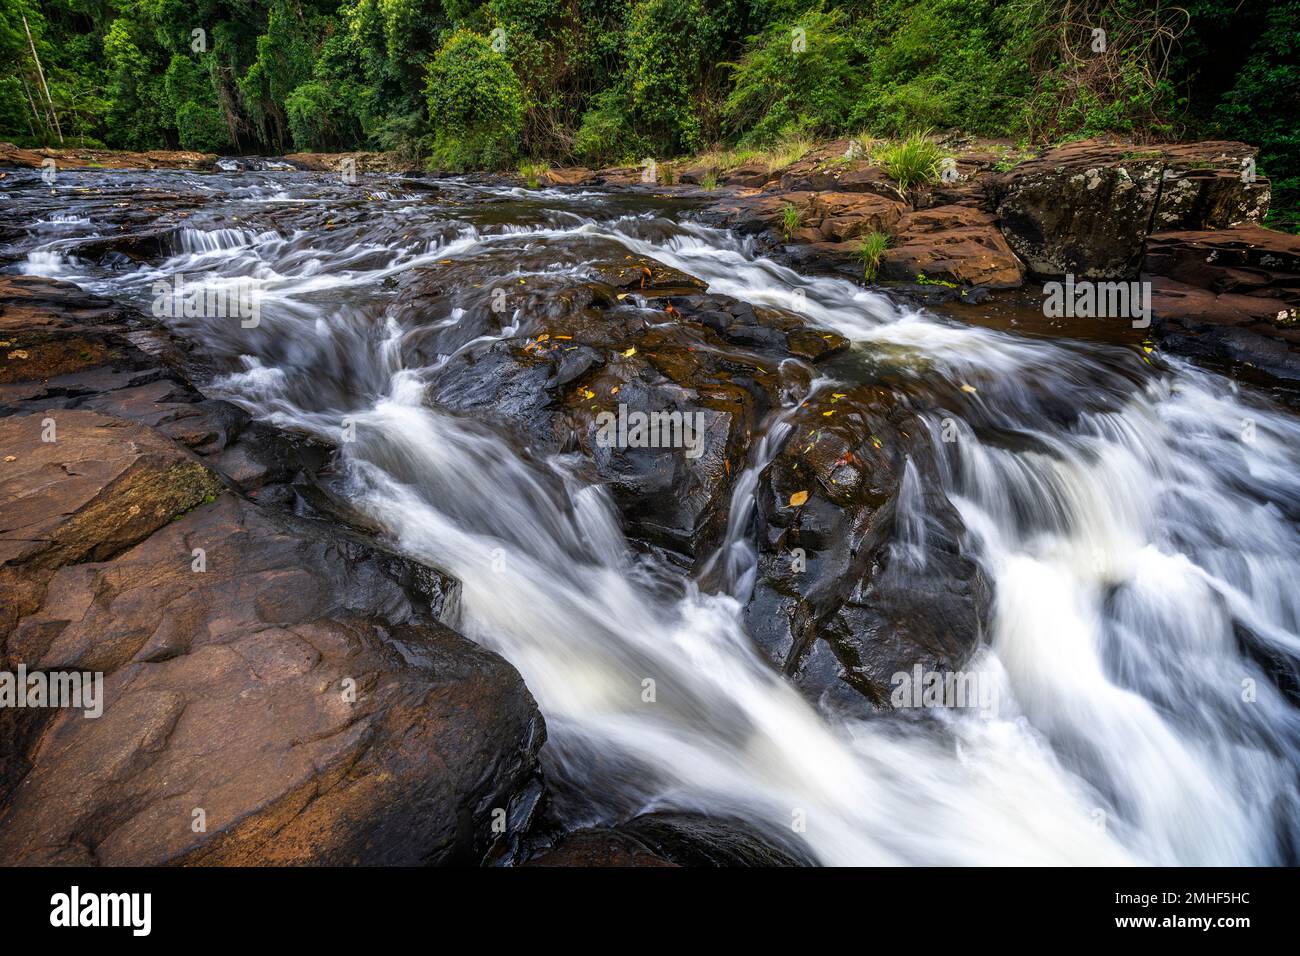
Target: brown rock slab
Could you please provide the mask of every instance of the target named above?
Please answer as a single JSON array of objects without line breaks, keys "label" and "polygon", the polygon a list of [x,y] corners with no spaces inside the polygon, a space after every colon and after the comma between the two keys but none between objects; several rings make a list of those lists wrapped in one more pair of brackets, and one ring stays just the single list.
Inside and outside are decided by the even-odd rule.
[{"label": "brown rock slab", "polygon": [[63,410],[0,419],[0,453],[6,461],[0,461],[0,564],[52,567],[84,560],[103,560],[138,542],[179,515],[224,489],[216,475],[183,448],[150,428],[91,411]]},{"label": "brown rock slab", "polygon": [[[226,495],[174,522],[111,562],[71,565],[58,571],[41,608],[21,621],[13,642],[30,666],[105,671],[102,717],[87,719],[79,710],[55,713],[0,818],[0,860],[7,864],[156,865],[168,863],[243,865],[477,863],[526,824],[536,800],[536,755],[544,736],[542,721],[520,677],[507,663],[436,622],[450,607],[444,577],[368,547],[327,526],[275,513]],[[511,833],[492,834],[492,809],[505,809]],[[194,570],[195,547],[204,548],[204,571]]]},{"label": "brown rock slab", "polygon": [[1016,288],[1023,284],[1024,268],[1003,237],[992,215],[970,206],[949,205],[909,213],[898,223],[895,243],[883,256],[881,273],[888,278],[911,279],[921,275],[962,284],[980,285],[992,288]]}]

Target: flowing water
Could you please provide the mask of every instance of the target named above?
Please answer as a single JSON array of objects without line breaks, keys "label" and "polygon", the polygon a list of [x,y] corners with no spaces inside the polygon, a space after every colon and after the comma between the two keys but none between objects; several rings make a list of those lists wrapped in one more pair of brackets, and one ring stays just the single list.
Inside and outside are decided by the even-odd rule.
[{"label": "flowing water", "polygon": [[[262,418],[334,439],[349,421],[357,438],[341,446],[350,497],[404,550],[463,581],[460,629],[519,668],[547,720],[546,766],[568,826],[617,821],[647,809],[676,808],[732,815],[797,839],[823,864],[1294,864],[1300,844],[1300,713],[1259,661],[1293,681],[1300,656],[1300,423],[1287,411],[1213,373],[1122,345],[1017,335],[912,310],[841,279],[806,277],[759,256],[745,239],[696,223],[685,204],[642,196],[388,180],[370,193],[302,174],[62,174],[58,190],[20,223],[11,271],[53,275],[149,309],[160,278],[258,290],[261,324],[175,318],[172,326],[228,371],[212,388]],[[995,593],[987,644],[967,667],[998,691],[996,713],[941,709],[924,720],[893,714],[857,720],[818,712],[753,649],[740,614],[754,580],[753,495],[762,469],[789,434],[788,410],[775,413],[736,483],[726,540],[711,563],[726,568],[720,593],[705,593],[663,561],[629,546],[607,491],[584,483],[566,455],[540,459],[485,425],[425,404],[425,382],[446,358],[419,347],[431,330],[454,331],[489,293],[466,285],[422,312],[396,308],[399,280],[419,266],[477,260],[516,283],[583,275],[592,257],[619,258],[644,254],[706,281],[711,292],[800,312],[903,381],[961,383],[964,405],[929,417],[944,482]],[[189,194],[197,203],[170,240],[170,252],[150,264],[76,259],[76,241],[111,233],[103,212],[145,186]],[[909,469],[900,494],[899,535],[923,575],[925,539],[917,474]],[[487,331],[467,328],[457,349],[536,332],[535,319],[520,311]],[[644,680],[655,681],[656,701],[643,701]],[[10,181],[9,199],[31,187]]]}]

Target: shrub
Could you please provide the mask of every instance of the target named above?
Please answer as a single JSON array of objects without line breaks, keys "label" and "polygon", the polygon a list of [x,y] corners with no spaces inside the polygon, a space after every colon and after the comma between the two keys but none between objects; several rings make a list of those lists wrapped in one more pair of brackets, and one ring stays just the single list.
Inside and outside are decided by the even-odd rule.
[{"label": "shrub", "polygon": [[524,107],[522,88],[509,63],[502,54],[493,49],[487,38],[467,30],[457,30],[443,45],[429,65],[426,76],[426,97],[433,134],[433,163],[448,169],[501,168],[507,165],[515,154],[523,123]]},{"label": "shrub", "polygon": [[855,50],[845,14],[837,9],[827,13],[812,11],[792,22],[777,23],[761,35],[748,38],[741,61],[732,65],[733,86],[723,105],[729,129],[744,134],[744,142],[767,145],[793,129],[813,136],[841,129],[850,115],[853,104]]},{"label": "shrub", "polygon": [[188,101],[177,110],[175,118],[179,141],[182,148],[204,152],[220,153],[228,149],[230,144],[229,130],[223,113],[216,107]]},{"label": "shrub", "polygon": [[621,88],[628,104],[627,114],[632,128],[647,139],[652,150],[663,156],[699,149],[705,143],[705,130],[697,99],[699,77],[704,73],[707,60],[717,44],[716,24],[705,12],[700,0],[641,0],[631,9],[626,34],[627,69]]},{"label": "shrub", "polygon": [[350,84],[334,85],[320,81],[311,81],[296,88],[287,98],[285,106],[291,133],[295,147],[301,150],[323,150],[343,148],[361,139],[360,122],[354,111],[357,90]]},{"label": "shrub", "polygon": [[651,151],[648,141],[633,131],[625,105],[626,97],[621,89],[615,88],[602,93],[593,98],[591,108],[585,113],[574,140],[574,152],[585,162],[595,165],[603,165],[618,162],[629,162]]}]

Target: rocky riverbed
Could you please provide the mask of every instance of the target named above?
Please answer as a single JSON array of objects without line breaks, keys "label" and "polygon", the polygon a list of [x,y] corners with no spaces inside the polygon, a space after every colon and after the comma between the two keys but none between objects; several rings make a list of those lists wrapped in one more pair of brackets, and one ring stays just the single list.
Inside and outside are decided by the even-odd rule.
[{"label": "rocky riverbed", "polygon": [[[678,169],[675,184],[641,184],[639,170],[555,170],[539,190],[495,177],[412,177],[360,156],[229,163],[146,173],[62,164],[53,184],[17,168],[0,180],[0,543],[0,669],[103,672],[107,707],[97,720],[70,711],[0,710],[0,860],[12,863],[779,865],[848,862],[1282,862],[1294,847],[1295,610],[1281,593],[1298,557],[1290,403],[1297,369],[1289,310],[1300,304],[1296,238],[1262,229],[1268,183],[1239,176],[1248,147],[1225,142],[1150,149],[1079,143],[998,172],[993,154],[964,150],[957,181],[906,193],[836,142],[783,169]],[[999,718],[897,713],[895,676],[977,670],[1009,703]],[[1040,283],[1064,278],[1152,282],[1152,324],[1043,314]],[[178,275],[205,292],[255,294],[256,315],[175,308]],[[873,230],[893,235],[878,281],[864,285],[858,243]],[[627,421],[675,423],[672,442],[628,439]],[[1261,685],[1261,708],[1233,710],[1242,673]],[[1197,611],[1198,669],[1177,652]],[[1229,822],[1207,836],[1184,815],[1213,811]],[[1122,822],[1101,839],[1090,824],[1098,805]],[[1145,786],[1151,775],[1177,778],[1181,798]],[[1249,766],[1240,790],[1206,782]],[[332,173],[342,157],[356,161],[356,182]],[[1243,418],[1261,443],[1236,439]],[[1116,706],[1120,690],[1148,709]],[[1134,671],[1133,653],[1161,663]]]}]

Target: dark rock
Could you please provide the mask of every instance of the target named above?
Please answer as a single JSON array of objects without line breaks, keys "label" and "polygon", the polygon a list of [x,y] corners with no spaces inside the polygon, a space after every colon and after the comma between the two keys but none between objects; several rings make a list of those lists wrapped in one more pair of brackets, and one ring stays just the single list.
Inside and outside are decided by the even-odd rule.
[{"label": "dark rock", "polygon": [[[739,472],[753,432],[783,389],[783,360],[794,357],[817,362],[847,346],[842,338],[810,329],[800,317],[705,294],[701,283],[656,262],[630,258],[621,262],[593,262],[588,268],[601,280],[536,288],[541,301],[523,300],[514,304],[534,321],[526,337],[502,340],[459,353],[430,378],[429,401],[504,425],[537,454],[577,449],[590,465],[590,478],[607,483],[635,538],[697,557],[707,552],[718,539],[726,519],[732,481]],[[685,440],[684,422],[692,423],[691,447],[640,447],[602,430],[608,421],[630,440],[638,416],[679,429],[673,434]],[[471,279],[459,263],[461,282],[489,287],[492,281]]]},{"label": "dark rock", "polygon": [[999,181],[997,211],[1007,243],[1037,277],[1055,277],[1069,274],[1088,279],[1136,278],[1145,240],[1159,198],[1164,161],[1159,151],[1145,151],[1096,140],[1075,142],[1020,165]]},{"label": "dark rock", "polygon": [[920,663],[929,671],[958,668],[980,644],[990,593],[980,568],[961,550],[965,527],[944,494],[922,424],[889,390],[863,386],[840,393],[821,393],[802,408],[783,447],[760,482],[758,512],[760,553],[758,582],[745,612],[747,625],[759,648],[809,696],[835,709],[861,713],[865,700],[876,707],[887,703],[891,675]]},{"label": "dark rock", "polygon": [[1162,189],[1152,228],[1156,230],[1201,230],[1224,229],[1244,223],[1261,223],[1268,211],[1271,194],[1270,182],[1262,176],[1251,177],[1250,170],[1258,150],[1243,143],[1211,141],[1160,146],[1166,164],[1162,176]]},{"label": "dark rock", "polygon": [[1150,236],[1145,267],[1152,275],[1153,332],[1164,348],[1225,369],[1240,378],[1263,386],[1300,386],[1300,238],[1251,225],[1242,225],[1222,230],[1158,232]]},{"label": "dark rock", "polygon": [[750,823],[730,817],[722,818],[693,813],[661,811],[642,815],[615,827],[588,828],[566,835],[555,846],[529,861],[528,866],[772,867],[815,866],[815,859],[792,837],[758,832]]}]

